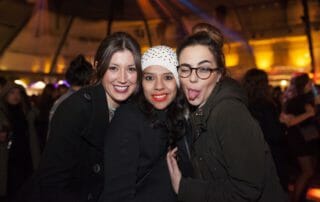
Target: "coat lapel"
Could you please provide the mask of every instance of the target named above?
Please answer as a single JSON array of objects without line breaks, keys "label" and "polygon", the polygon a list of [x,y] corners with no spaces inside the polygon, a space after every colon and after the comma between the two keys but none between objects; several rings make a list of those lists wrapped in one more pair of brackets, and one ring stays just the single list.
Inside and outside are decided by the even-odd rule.
[{"label": "coat lapel", "polygon": [[102,85],[100,84],[101,85],[94,86],[83,92],[83,94],[84,98],[90,102],[90,117],[87,129],[86,129],[82,135],[88,142],[94,146],[99,150],[103,151],[104,139],[104,138],[106,134],[106,130],[109,124],[109,114],[107,105],[107,101],[105,91]]}]

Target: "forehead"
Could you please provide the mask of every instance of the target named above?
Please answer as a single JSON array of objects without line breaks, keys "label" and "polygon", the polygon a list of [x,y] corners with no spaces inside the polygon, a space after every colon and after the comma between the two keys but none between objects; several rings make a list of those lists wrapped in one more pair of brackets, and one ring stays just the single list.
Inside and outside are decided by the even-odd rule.
[{"label": "forehead", "polygon": [[208,47],[203,45],[196,45],[194,46],[189,46],[183,49],[181,53],[180,52],[179,60],[180,64],[182,63],[193,64],[197,64],[202,61],[207,60],[211,61],[215,63],[216,62],[213,55],[210,51]]},{"label": "forehead", "polygon": [[166,68],[162,66],[158,65],[153,65],[151,66],[150,66],[144,69],[143,72],[143,73],[158,74],[162,74],[171,73],[171,71],[170,71]]},{"label": "forehead", "polygon": [[131,51],[130,51],[126,49],[125,50],[117,51],[112,55],[111,60],[110,62],[113,63],[125,63],[130,62],[130,63],[134,61],[134,57]]}]

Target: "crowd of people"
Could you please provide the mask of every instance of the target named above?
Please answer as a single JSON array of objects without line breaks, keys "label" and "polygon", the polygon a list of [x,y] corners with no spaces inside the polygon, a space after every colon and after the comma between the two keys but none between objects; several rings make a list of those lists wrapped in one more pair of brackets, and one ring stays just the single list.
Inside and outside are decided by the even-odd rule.
[{"label": "crowd of people", "polygon": [[[176,51],[165,45],[152,46],[141,55],[140,45],[132,36],[124,32],[117,32],[108,36],[100,43],[92,64],[81,55],[77,56],[70,64],[65,75],[70,86],[60,94],[52,83],[47,85],[39,97],[28,97],[24,88],[4,79],[0,79],[0,199],[10,202],[85,202],[116,202],[135,201],[139,202],[202,201],[254,201],[265,202],[304,201],[309,182],[315,173],[319,151],[319,123],[317,117],[317,90],[307,74],[301,73],[293,76],[287,89],[282,93],[281,89],[270,87],[267,73],[256,68],[248,70],[240,81],[233,80],[227,70],[223,51],[224,37],[218,29],[206,23],[200,23],[193,27],[192,33],[179,44]],[[298,172],[291,168],[298,164]],[[288,184],[293,184],[293,190],[288,189]]]}]

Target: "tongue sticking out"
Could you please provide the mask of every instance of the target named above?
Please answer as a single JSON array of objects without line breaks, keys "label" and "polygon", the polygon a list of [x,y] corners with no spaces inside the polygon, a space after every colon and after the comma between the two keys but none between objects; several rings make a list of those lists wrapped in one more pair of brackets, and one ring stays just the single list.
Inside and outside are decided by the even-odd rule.
[{"label": "tongue sticking out", "polygon": [[188,97],[190,100],[194,100],[199,96],[200,92],[201,91],[192,90],[188,90]]}]

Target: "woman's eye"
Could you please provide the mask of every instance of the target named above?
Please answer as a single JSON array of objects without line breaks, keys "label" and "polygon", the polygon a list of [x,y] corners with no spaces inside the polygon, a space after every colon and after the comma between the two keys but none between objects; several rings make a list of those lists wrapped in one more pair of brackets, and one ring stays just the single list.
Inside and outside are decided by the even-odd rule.
[{"label": "woman's eye", "polygon": [[182,72],[189,72],[190,70],[190,68],[188,67],[182,66],[178,69]]},{"label": "woman's eye", "polygon": [[136,67],[129,67],[128,70],[130,72],[136,72],[137,71]]},{"label": "woman's eye", "polygon": [[164,79],[167,80],[173,80],[174,79],[173,75],[165,75]]},{"label": "woman's eye", "polygon": [[149,81],[153,80],[153,77],[150,75],[145,75],[144,78],[144,80]]},{"label": "woman's eye", "polygon": [[200,67],[199,66],[198,71],[204,73],[210,72],[212,68],[208,67]]},{"label": "woman's eye", "polygon": [[108,70],[113,71],[117,71],[118,69],[118,67],[114,66],[110,66],[109,65]]}]

